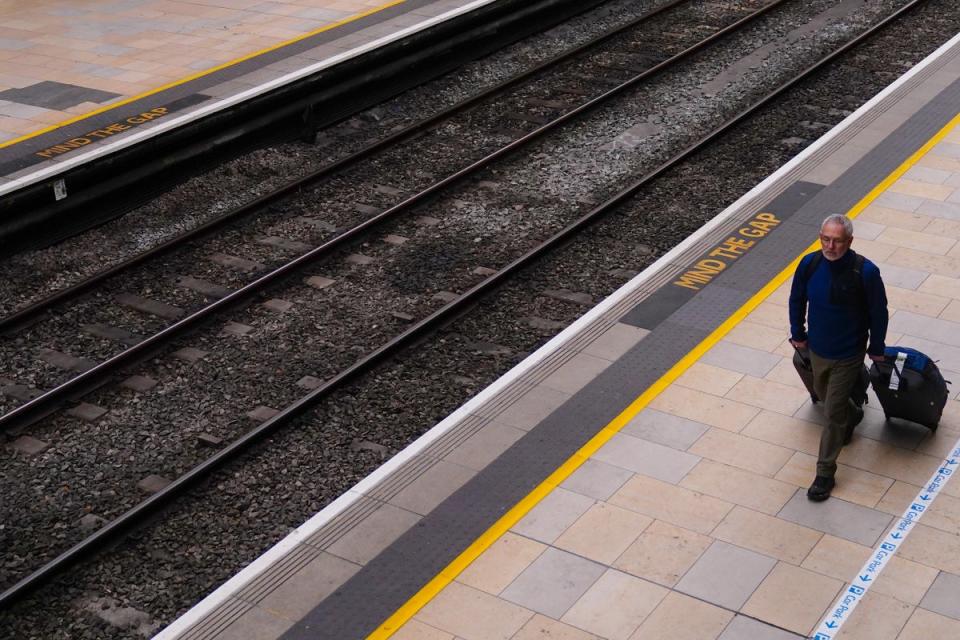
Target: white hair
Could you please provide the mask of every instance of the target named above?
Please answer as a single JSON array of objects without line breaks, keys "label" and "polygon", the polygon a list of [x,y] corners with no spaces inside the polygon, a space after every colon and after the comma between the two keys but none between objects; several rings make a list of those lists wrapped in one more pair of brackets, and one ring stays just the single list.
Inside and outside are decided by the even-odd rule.
[{"label": "white hair", "polygon": [[821,233],[828,224],[837,224],[842,226],[846,237],[849,238],[853,237],[853,223],[846,215],[840,214],[831,214],[825,218],[821,225],[820,229]]}]

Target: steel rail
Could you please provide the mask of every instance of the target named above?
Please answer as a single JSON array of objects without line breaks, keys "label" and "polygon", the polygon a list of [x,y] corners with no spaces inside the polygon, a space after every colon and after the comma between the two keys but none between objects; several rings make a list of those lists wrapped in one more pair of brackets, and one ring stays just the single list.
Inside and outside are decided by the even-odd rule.
[{"label": "steel rail", "polygon": [[586,102],[435,183],[296,258],[172,324],[155,334],[0,416],[0,430],[10,430],[27,425],[47,415],[69,399],[76,398],[102,385],[109,376],[157,351],[176,337],[223,310],[251,298],[273,284],[309,263],[331,254],[371,228],[384,222],[491,164],[495,161],[527,145],[566,123],[600,106],[644,80],[680,62],[721,38],[741,28],[789,0],[774,0],[763,7],[615,87]]},{"label": "steel rail", "polygon": [[458,103],[372,143],[347,156],[322,167],[271,192],[258,197],[194,228],[167,239],[157,246],[132,256],[77,283],[56,292],[0,319],[0,335],[13,332],[19,327],[30,324],[42,314],[57,305],[77,297],[103,282],[147,261],[166,254],[192,241],[203,237],[230,223],[237,221],[269,206],[337,172],[350,167],[391,147],[406,141],[436,126],[446,120],[537,76],[618,36],[667,11],[693,0],[671,0],[614,29],[599,35],[580,45],[542,62],[527,70],[492,86]]},{"label": "steel rail", "polygon": [[855,38],[833,51],[719,126],[711,132],[561,230],[550,238],[488,278],[351,366],[192,469],[162,490],[117,518],[0,594],[0,607],[6,606],[57,573],[103,545],[115,542],[125,532],[139,524],[164,504],[243,452],[250,446],[307,411],[340,386],[358,376],[436,328],[448,322],[473,304],[478,297],[488,293],[512,275],[554,248],[568,241],[580,231],[631,197],[645,185],[698,151],[724,133],[769,103],[775,98],[842,54],[866,40],[906,13],[928,0],[913,0],[895,12]]}]

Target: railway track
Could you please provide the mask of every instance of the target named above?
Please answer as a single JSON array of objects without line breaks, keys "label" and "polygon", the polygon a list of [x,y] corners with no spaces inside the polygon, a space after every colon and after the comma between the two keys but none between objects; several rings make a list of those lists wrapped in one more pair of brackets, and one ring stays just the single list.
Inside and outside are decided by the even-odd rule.
[{"label": "railway track", "polygon": [[[552,244],[531,251],[513,261],[512,268],[519,269],[529,264],[552,247],[567,241],[595,217],[602,215],[610,209],[616,209],[635,196],[635,192],[644,185],[648,184],[670,167],[681,161],[696,150],[697,146],[691,146],[688,150],[676,154],[666,163],[661,162],[659,167],[647,173],[642,180],[622,190],[601,205],[592,209],[588,217],[584,216],[565,226],[551,237]],[[249,433],[250,441],[267,433],[269,429],[311,405],[305,404],[298,407],[292,405],[286,414],[282,413],[266,421],[257,429]],[[462,307],[475,303],[465,295],[447,304],[430,322],[449,322],[452,315],[462,312]],[[720,135],[737,121],[747,117],[764,103],[760,102],[744,111],[735,119],[730,119],[721,127],[715,127],[708,140]],[[416,332],[422,327],[428,328],[428,323],[422,322],[402,333],[394,346],[388,344],[385,348],[392,350],[403,346],[404,342],[418,338]],[[509,272],[505,267],[487,278],[485,284],[475,287],[478,294],[500,284]],[[227,452],[236,445],[238,451],[247,441],[236,440],[224,450],[208,459],[212,461],[223,455],[215,464],[225,461],[228,457]],[[306,397],[318,399],[334,389],[332,382],[317,388]],[[365,357],[356,363],[356,372],[343,375],[352,376],[365,370],[369,362]],[[145,503],[144,512],[161,500],[156,493],[154,498]],[[180,477],[185,487],[190,481],[186,475]],[[106,532],[110,530],[109,526],[101,529],[101,535],[106,539]],[[386,351],[383,353],[395,353],[395,351]],[[132,523],[124,523],[124,528]],[[170,487],[177,488],[176,483]],[[118,525],[117,530],[123,528]]]},{"label": "railway track", "polygon": [[[0,426],[14,433],[68,398],[100,384],[104,376],[123,367],[238,300],[247,299],[288,274],[353,243],[377,227],[567,123],[596,108],[644,80],[683,61],[706,46],[778,5],[778,0],[736,22],[744,11],[706,18],[736,23],[703,39],[665,43],[660,51],[637,58],[629,53],[648,32],[662,32],[664,18],[675,24],[693,21],[693,36],[705,29],[707,21],[694,10],[698,2],[673,2],[486,92],[370,146],[303,179],[294,181],[189,233],[180,236],[0,320],[0,331],[11,331],[24,324],[46,344],[25,348],[21,341],[3,355],[18,377],[8,377],[8,402],[21,404],[0,417]],[[452,144],[437,133],[441,124],[469,129],[478,138],[509,138],[498,146],[479,144],[466,153],[476,158],[464,167],[431,166],[431,173],[447,172],[443,178],[424,184],[390,186],[391,167],[404,166]],[[363,162],[383,162],[382,153],[425,133],[433,134],[395,152],[400,155],[381,168],[359,167],[356,176],[343,171]],[[232,229],[202,245],[199,240],[232,222],[259,215],[253,228]],[[207,260],[234,271],[228,274],[209,269],[216,282],[192,275]],[[533,131],[514,128],[505,133],[497,115],[504,113]],[[352,208],[357,212],[332,220],[319,217],[321,210]],[[589,74],[609,78],[616,75],[613,88],[589,86]],[[164,292],[155,272],[179,272]],[[56,321],[45,331],[33,324],[56,311]],[[504,97],[504,91],[535,78],[537,87],[521,86],[518,94]],[[170,252],[181,252],[173,265],[157,262]],[[302,253],[295,261],[278,260],[277,252]],[[79,296],[95,292],[96,305],[84,305]],[[250,272],[259,277],[243,283],[236,272]],[[121,313],[100,311],[118,305],[134,311]],[[450,123],[451,118],[469,111],[465,122]],[[119,296],[104,291],[119,286],[128,290]],[[117,342],[125,351],[105,356]],[[284,234],[262,233],[282,225]],[[563,95],[581,102],[576,104],[557,99]],[[178,320],[159,331],[162,320]],[[319,188],[312,185],[325,178],[332,180]],[[202,297],[219,301],[203,307]],[[64,308],[72,302],[80,302],[78,310]],[[279,215],[261,215],[270,209],[282,211]],[[44,394],[37,388],[54,387]],[[369,217],[357,222],[357,213]],[[323,209],[311,204],[323,201]]]}]

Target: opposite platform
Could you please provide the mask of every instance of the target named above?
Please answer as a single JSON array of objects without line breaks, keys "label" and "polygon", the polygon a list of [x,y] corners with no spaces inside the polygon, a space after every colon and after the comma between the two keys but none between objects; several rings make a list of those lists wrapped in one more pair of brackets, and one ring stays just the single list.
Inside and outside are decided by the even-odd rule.
[{"label": "opposite platform", "polygon": [[444,24],[453,23],[487,7],[496,11],[497,0],[327,0],[218,2],[214,1],[144,0],[117,2],[97,1],[82,4],[58,1],[0,10],[0,196],[61,174],[71,167],[102,157],[296,82]]}]

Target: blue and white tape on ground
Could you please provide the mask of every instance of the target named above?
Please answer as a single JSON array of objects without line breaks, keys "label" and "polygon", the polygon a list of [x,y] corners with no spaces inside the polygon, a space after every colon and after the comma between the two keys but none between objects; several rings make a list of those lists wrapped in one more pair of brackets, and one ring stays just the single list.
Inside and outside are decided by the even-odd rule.
[{"label": "blue and white tape on ground", "polygon": [[942,488],[957,471],[960,464],[960,440],[958,440],[949,456],[907,508],[899,520],[895,522],[886,536],[875,549],[854,580],[840,595],[812,636],[813,640],[832,640],[837,634],[888,562],[904,542],[914,525],[931,506]]}]

